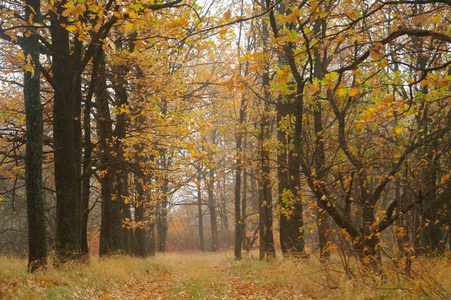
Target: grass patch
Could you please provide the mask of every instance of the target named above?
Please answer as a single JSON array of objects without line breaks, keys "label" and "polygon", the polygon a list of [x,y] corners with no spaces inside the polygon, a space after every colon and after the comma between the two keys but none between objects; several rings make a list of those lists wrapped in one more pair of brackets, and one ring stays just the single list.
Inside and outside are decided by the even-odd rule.
[{"label": "grass patch", "polygon": [[27,264],[26,260],[13,257],[0,257],[0,298],[9,299],[79,299],[95,297],[112,288],[127,282],[132,282],[137,279],[145,277],[154,276],[165,270],[169,270],[171,265],[168,261],[163,258],[153,258],[143,259],[120,255],[106,258],[91,257],[87,263],[79,262],[69,262],[59,267],[54,267],[50,265],[46,270],[41,270],[32,274],[26,272]]},{"label": "grass patch", "polygon": [[451,260],[445,257],[437,258],[417,258],[412,266],[411,277],[407,276],[403,271],[390,262],[385,262],[385,276],[367,275],[355,260],[349,268],[352,273],[346,272],[338,256],[333,256],[329,262],[323,263],[318,259],[313,257],[309,259],[289,258],[280,258],[267,262],[257,260],[249,256],[240,261],[235,261],[232,256],[224,257],[224,264],[230,273],[252,281],[261,286],[269,286],[274,285],[293,290],[298,294],[307,297],[323,299],[449,299],[451,295]]},{"label": "grass patch", "polygon": [[224,295],[227,290],[227,282],[218,271],[213,268],[210,260],[214,257],[214,254],[209,254],[209,258],[205,260],[205,255],[199,254],[193,254],[188,258],[186,263],[177,272],[173,281],[169,297],[173,299],[206,299],[213,298],[215,299]]}]

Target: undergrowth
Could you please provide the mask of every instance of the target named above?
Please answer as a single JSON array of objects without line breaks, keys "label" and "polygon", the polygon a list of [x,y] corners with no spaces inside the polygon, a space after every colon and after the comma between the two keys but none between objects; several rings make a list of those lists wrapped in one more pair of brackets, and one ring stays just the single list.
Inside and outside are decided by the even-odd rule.
[{"label": "undergrowth", "polygon": [[[92,257],[88,262],[70,262],[59,267],[53,267],[50,263],[48,268],[32,274],[26,273],[26,260],[14,257],[0,256],[0,299],[112,299],[121,291],[121,299],[133,298],[139,290],[145,296],[147,290],[159,286],[163,289],[160,295],[165,299],[233,299],[231,289],[238,286],[241,288],[249,286],[249,294],[256,295],[266,290],[273,289],[278,293],[273,297],[266,295],[266,299],[276,298],[286,290],[288,295],[297,295],[302,299],[451,299],[451,259],[447,257],[422,257],[413,259],[407,274],[403,261],[384,260],[384,275],[367,274],[355,259],[350,259],[346,269],[338,256],[332,256],[329,261],[323,262],[313,256],[309,259],[291,258],[280,258],[267,262],[256,260],[251,254],[239,261],[234,260],[232,252],[200,253],[189,254],[175,253],[142,259],[125,256],[115,256],[107,258]],[[135,291],[129,287],[140,285]]]},{"label": "undergrowth", "polygon": [[254,259],[250,255],[240,261],[236,261],[230,256],[227,261],[230,272],[245,278],[251,279],[263,286],[273,284],[293,289],[298,293],[308,298],[331,299],[451,299],[451,259],[447,257],[426,257],[416,258],[412,264],[410,274],[405,273],[405,267],[402,262],[384,261],[384,274],[371,274],[364,270],[355,257],[345,269],[341,259],[334,255],[328,261],[322,261],[314,257],[306,259],[292,257],[265,262]]},{"label": "undergrowth", "polygon": [[144,276],[154,276],[164,270],[170,270],[170,262],[160,258],[155,258],[143,259],[117,255],[106,258],[91,257],[87,262],[69,262],[59,267],[53,267],[51,261],[46,270],[40,270],[32,274],[26,273],[26,260],[7,256],[0,256],[0,298],[5,299],[77,299],[94,298],[99,295],[104,291],[127,282],[129,282]]}]

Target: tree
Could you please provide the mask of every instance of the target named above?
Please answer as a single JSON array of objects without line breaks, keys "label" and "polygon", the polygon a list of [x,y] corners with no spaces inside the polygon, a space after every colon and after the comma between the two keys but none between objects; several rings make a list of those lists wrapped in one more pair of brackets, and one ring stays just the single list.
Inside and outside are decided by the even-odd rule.
[{"label": "tree", "polygon": [[[380,260],[379,254],[381,233],[411,208],[425,199],[420,192],[410,203],[396,213],[394,211],[398,204],[394,201],[378,212],[382,194],[387,193],[389,184],[415,150],[424,145],[425,141],[431,142],[438,139],[442,132],[434,131],[424,136],[422,142],[417,134],[407,140],[402,139],[400,127],[396,127],[387,134],[382,134],[379,128],[390,128],[389,119],[399,124],[401,118],[407,120],[406,112],[389,113],[383,117],[366,106],[370,97],[366,94],[371,87],[379,86],[374,99],[380,99],[380,111],[387,109],[387,104],[395,100],[390,94],[382,96],[380,92],[383,85],[377,80],[394,82],[389,70],[384,76],[374,77],[375,72],[380,72],[390,63],[385,61],[382,48],[396,40],[401,40],[405,36],[433,36],[441,41],[448,40],[447,36],[435,32],[400,27],[389,32],[385,36],[379,37],[369,29],[370,24],[383,24],[377,12],[396,3],[380,3],[371,8],[361,7],[359,2],[352,11],[348,5],[328,7],[328,3],[315,3],[311,7],[304,2],[290,6],[291,13],[285,16],[277,15],[271,7],[271,1],[267,1],[267,8],[270,12],[270,22],[274,37],[275,44],[286,60],[295,85],[296,121],[294,141],[301,163],[302,170],[310,189],[315,195],[322,210],[326,210],[338,225],[346,231],[363,261],[369,260],[372,267],[379,268]],[[303,137],[306,137],[307,104],[313,100],[315,158],[308,151],[308,142],[301,143]],[[383,162],[379,145],[383,144],[382,140],[390,140],[396,151],[390,161],[377,164],[377,170],[372,162],[376,160]],[[343,27],[355,30],[356,34],[343,36],[342,25],[334,22],[332,16],[341,13],[347,15],[350,21]],[[359,116],[365,116],[365,121],[374,120],[378,116],[376,127],[367,126],[364,135],[359,132],[363,125],[358,125]],[[287,29],[292,22],[297,22],[298,27],[289,30],[279,31],[280,25]],[[335,150],[337,155],[323,156],[324,149]],[[327,104],[327,114],[323,114],[319,103]],[[356,18],[354,14],[360,8],[364,17]],[[368,49],[362,38],[372,41]],[[349,214],[354,205],[356,212],[354,218]],[[402,95],[404,87],[400,87],[395,93]],[[333,56],[328,54],[327,49],[333,49]],[[298,49],[298,45],[302,41],[306,45]],[[385,216],[377,222],[379,213]],[[330,134],[326,135],[325,128],[330,128]],[[369,66],[375,67],[378,71],[372,70]],[[328,114],[334,117],[325,118]],[[325,24],[323,18],[329,20]],[[329,124],[324,125],[325,119]],[[336,69],[327,71],[331,67]]]},{"label": "tree", "polygon": [[263,23],[261,28],[263,41],[263,53],[267,61],[263,68],[261,76],[261,83],[264,96],[264,109],[261,114],[259,133],[259,175],[259,223],[260,251],[260,260],[269,260],[275,257],[275,250],[273,232],[272,193],[272,187],[270,167],[269,148],[267,144],[269,139],[271,120],[269,112],[270,112],[270,97],[269,88],[270,84],[269,63],[269,56],[266,52],[268,46],[269,30],[267,26]]},{"label": "tree", "polygon": [[[43,121],[40,88],[39,45],[39,36],[37,33],[37,29],[32,27],[30,32],[25,33],[22,43],[24,51],[24,55],[27,59],[27,65],[25,69],[24,80],[24,93],[26,117],[26,133],[25,176],[27,207],[28,235],[28,267],[29,271],[35,271],[41,267],[45,266],[47,258],[47,248],[44,201],[42,191],[42,171],[43,149]],[[25,20],[31,20],[38,25],[41,20],[39,0],[25,0]]]}]

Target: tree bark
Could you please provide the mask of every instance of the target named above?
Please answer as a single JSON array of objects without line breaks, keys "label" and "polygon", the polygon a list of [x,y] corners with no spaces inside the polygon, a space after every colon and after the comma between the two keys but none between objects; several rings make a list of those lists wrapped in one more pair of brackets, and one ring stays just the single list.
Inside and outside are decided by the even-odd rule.
[{"label": "tree bark", "polygon": [[[269,132],[269,121],[265,111],[262,116],[260,134],[260,158],[259,183],[260,187],[259,196],[259,211],[260,251],[260,260],[269,260],[275,258],[275,251],[273,233],[272,204],[272,194],[269,159],[269,151],[265,148],[265,143],[267,140]],[[269,84],[269,76],[267,81]]]},{"label": "tree bark", "polygon": [[145,194],[144,190],[143,185],[140,179],[135,179],[135,184],[137,196],[135,206],[135,220],[137,223],[141,223],[135,230],[136,242],[137,240],[138,255],[141,257],[146,257],[148,253],[146,245],[146,235],[144,214],[145,210],[144,206],[145,204]]},{"label": "tree bark", "polygon": [[201,184],[201,171],[199,168],[198,173],[196,187],[197,185],[197,203],[198,213],[199,239],[199,243],[200,251],[204,252],[205,250],[204,234],[203,221],[202,199]]},{"label": "tree bark", "polygon": [[[168,194],[169,190],[168,181],[163,175],[161,186],[160,185],[162,195],[161,198],[159,205],[158,203],[159,210],[157,223],[158,239],[157,244],[158,252],[166,253],[167,240],[168,222],[167,218],[168,214]],[[166,164],[164,163],[161,165],[166,166]]]},{"label": "tree bark", "polygon": [[121,236],[122,226],[120,201],[114,197],[115,194],[113,189],[114,169],[112,165],[112,124],[109,107],[109,97],[106,84],[106,71],[104,54],[102,53],[102,57],[99,63],[99,81],[97,85],[97,89],[96,96],[98,112],[98,121],[97,119],[100,151],[100,169],[101,173],[100,177],[102,206],[101,207],[101,224],[99,254],[100,256],[113,254],[121,250]]},{"label": "tree bark", "polygon": [[55,89],[53,115],[54,161],[55,172],[54,173],[57,204],[56,205],[57,214],[56,219],[56,248],[59,258],[64,261],[71,258],[81,258],[81,206],[79,194],[79,169],[75,138],[79,136],[75,131],[79,127],[75,127],[76,106],[77,94],[76,90],[77,71],[71,53],[69,35],[63,24],[67,24],[67,18],[61,15],[64,9],[64,2],[56,7],[56,13],[51,13],[51,22],[50,31],[52,38],[52,52],[53,56],[52,69]]},{"label": "tree bark", "polygon": [[[126,160],[124,156],[124,148],[123,141],[126,139],[129,120],[128,116],[126,112],[120,112],[116,117],[115,129],[113,135],[115,140],[114,145],[115,160],[114,164],[115,174],[115,184],[116,200],[119,201],[121,209],[121,223],[127,220],[131,221],[131,209],[130,204],[125,200],[129,197],[128,186],[129,171],[125,168],[126,164]],[[127,108],[128,102],[127,92],[126,88],[127,84],[126,75],[128,72],[128,67],[123,65],[113,66],[115,75],[111,80],[113,83],[113,88],[115,93],[116,107],[121,108]],[[128,254],[132,254],[133,234],[133,230],[127,226],[123,226],[121,233],[121,250]]]},{"label": "tree bark", "polygon": [[[23,47],[25,58],[32,57],[28,62],[24,76],[24,92],[26,119],[26,128],[25,179],[27,206],[28,238],[28,271],[33,272],[40,268],[45,266],[47,262],[47,248],[44,201],[42,187],[43,133],[43,125],[42,106],[40,98],[40,79],[39,56],[39,37],[36,32],[36,28],[31,28],[31,34],[23,39]],[[40,23],[40,0],[26,0],[25,15],[27,21],[31,16],[34,23]]]},{"label": "tree bark", "polygon": [[[313,109],[315,145],[315,150],[313,159],[316,172],[317,179],[323,182],[326,182],[326,162],[323,136],[322,103],[318,101],[314,105]],[[327,54],[327,49],[321,49],[323,46],[323,39],[325,39],[326,31],[326,19],[320,18],[314,23],[314,31],[315,35],[320,37],[319,41],[314,50],[314,58],[313,65],[315,78],[319,80],[323,80],[326,73],[328,57]],[[328,232],[328,215],[326,211],[321,208],[321,204],[319,199],[316,200],[317,204],[316,219],[318,232],[320,255],[321,258],[330,258],[330,252],[327,247],[329,243]]]},{"label": "tree bark", "polygon": [[214,196],[215,169],[215,168],[211,167],[209,171],[208,184],[207,183],[208,199],[208,206],[210,215],[211,235],[211,249],[212,253],[217,251],[219,247],[218,240],[217,220],[216,213],[216,206]]},{"label": "tree bark", "polygon": [[81,242],[81,251],[84,256],[89,254],[88,235],[88,221],[89,211],[90,189],[90,183],[92,175],[91,167],[92,161],[92,150],[93,146],[91,140],[91,97],[88,97],[85,104],[84,113],[83,123],[84,133],[84,146],[83,164],[81,200],[82,225]]}]

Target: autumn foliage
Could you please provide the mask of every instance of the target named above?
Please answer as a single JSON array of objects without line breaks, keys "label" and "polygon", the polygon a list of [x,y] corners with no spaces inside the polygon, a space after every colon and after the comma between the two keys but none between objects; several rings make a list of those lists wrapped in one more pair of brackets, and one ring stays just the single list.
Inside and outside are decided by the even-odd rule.
[{"label": "autumn foliage", "polygon": [[[172,251],[217,251],[234,247],[234,256],[237,261],[259,249],[257,257],[270,263],[279,256],[292,258],[286,264],[314,266],[307,259],[320,258],[318,268],[327,273],[328,264],[337,264],[350,280],[366,283],[369,277],[381,279],[400,275],[409,286],[422,277],[420,295],[448,295],[447,288],[430,283],[437,278],[432,266],[438,261],[447,262],[451,244],[450,109],[450,2],[445,0],[413,1],[308,0],[304,1],[200,1],[190,0],[156,1],[28,0],[23,3],[7,2],[0,4],[0,120],[0,253],[27,254],[29,272],[47,267],[47,253],[60,266],[98,254],[102,257],[121,254],[145,257]],[[217,263],[213,255],[209,265],[194,260],[180,265],[190,274],[190,263],[225,280],[215,288],[193,275],[203,290],[192,291],[194,296],[210,292],[220,294],[243,278],[255,278]],[[284,298],[307,293],[294,282]],[[181,280],[181,293],[197,286]],[[328,277],[328,288],[342,284]],[[278,281],[274,290],[284,294]],[[261,289],[249,281],[248,289]]]}]

